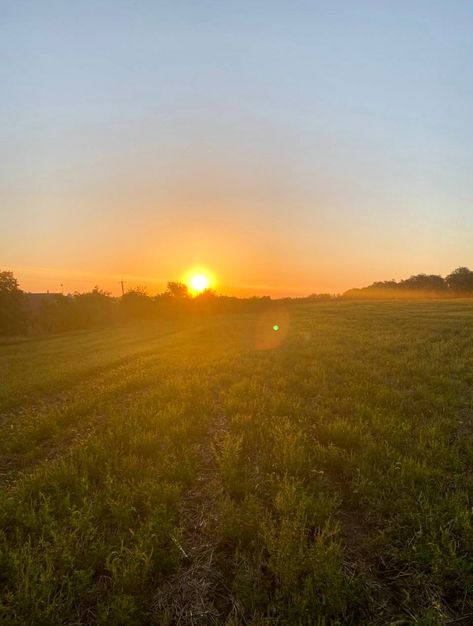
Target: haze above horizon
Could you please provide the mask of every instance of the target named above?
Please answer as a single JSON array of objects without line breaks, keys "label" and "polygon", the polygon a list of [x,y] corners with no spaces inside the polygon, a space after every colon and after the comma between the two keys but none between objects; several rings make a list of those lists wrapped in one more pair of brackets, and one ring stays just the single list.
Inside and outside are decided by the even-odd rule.
[{"label": "haze above horizon", "polygon": [[5,3],[0,24],[1,139],[0,144],[0,269],[12,269],[25,290],[56,290],[61,282],[69,292],[97,285],[118,294],[121,274],[130,286],[147,283],[151,291],[161,290],[167,280],[179,280],[191,267],[204,266],[216,275],[224,293],[294,295],[315,292],[339,292],[380,279],[397,278],[420,272],[445,274],[459,265],[472,265],[473,132],[472,5],[465,1],[361,2],[129,2],[105,0],[74,3],[46,0]]}]

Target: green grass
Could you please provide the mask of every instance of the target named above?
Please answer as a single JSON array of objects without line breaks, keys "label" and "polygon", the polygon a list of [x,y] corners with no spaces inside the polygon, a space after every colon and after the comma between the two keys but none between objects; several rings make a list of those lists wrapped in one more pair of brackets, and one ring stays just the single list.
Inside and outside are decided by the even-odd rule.
[{"label": "green grass", "polygon": [[106,330],[75,333],[0,345],[0,624],[145,624],[154,623],[303,624],[465,624],[473,622],[473,302],[430,301],[426,302],[340,302],[292,305],[287,311],[124,326]]}]

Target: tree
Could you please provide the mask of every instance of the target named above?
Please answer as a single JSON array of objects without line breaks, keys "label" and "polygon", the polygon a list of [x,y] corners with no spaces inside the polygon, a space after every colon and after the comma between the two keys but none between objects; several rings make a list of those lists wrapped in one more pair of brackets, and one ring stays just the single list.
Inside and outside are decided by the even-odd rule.
[{"label": "tree", "polygon": [[87,327],[101,324],[113,320],[113,313],[114,301],[109,292],[102,290],[95,286],[92,291],[84,293],[75,293],[73,299],[73,313],[75,326],[79,328]]},{"label": "tree", "polygon": [[216,292],[214,289],[210,288],[206,288],[195,296],[195,300],[199,301],[205,301],[212,300],[218,297]]},{"label": "tree", "polygon": [[399,283],[393,279],[390,280],[380,281],[378,281],[373,283],[368,287],[365,289],[396,289],[399,287]]},{"label": "tree", "polygon": [[19,288],[18,282],[11,271],[0,271],[0,293],[5,294],[17,294],[22,292]]},{"label": "tree", "polygon": [[463,293],[469,293],[473,292],[473,272],[466,267],[458,267],[446,277],[446,281],[450,289],[456,292]]},{"label": "tree", "polygon": [[414,275],[407,279],[401,281],[398,285],[402,288],[417,291],[425,291],[436,292],[445,290],[446,286],[445,280],[439,275],[435,275],[417,274],[419,275]]},{"label": "tree", "polygon": [[36,311],[33,321],[36,327],[43,332],[61,332],[76,329],[75,310],[75,304],[73,298],[59,294],[55,294],[53,298],[43,299]]},{"label": "tree", "polygon": [[120,299],[120,306],[126,318],[142,318],[151,316],[153,302],[146,292],[146,287],[138,286],[136,288],[128,290]]},{"label": "tree", "polygon": [[25,310],[23,304],[23,292],[19,287],[18,282],[11,271],[0,271],[0,334],[15,334],[21,332],[24,328],[26,319]]},{"label": "tree", "polygon": [[166,295],[176,298],[185,298],[189,297],[189,293],[187,285],[181,282],[171,281],[167,283],[167,290]]}]

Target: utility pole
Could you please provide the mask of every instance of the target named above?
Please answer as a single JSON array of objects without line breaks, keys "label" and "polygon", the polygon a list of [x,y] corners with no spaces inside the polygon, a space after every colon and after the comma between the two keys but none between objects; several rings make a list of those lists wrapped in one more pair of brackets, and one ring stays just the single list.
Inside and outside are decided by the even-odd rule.
[{"label": "utility pole", "polygon": [[122,296],[124,296],[124,285],[123,276],[121,280],[122,281],[120,281],[122,293]]},{"label": "utility pole", "polygon": [[61,290],[61,294],[64,295],[64,287],[63,283],[60,284]]}]

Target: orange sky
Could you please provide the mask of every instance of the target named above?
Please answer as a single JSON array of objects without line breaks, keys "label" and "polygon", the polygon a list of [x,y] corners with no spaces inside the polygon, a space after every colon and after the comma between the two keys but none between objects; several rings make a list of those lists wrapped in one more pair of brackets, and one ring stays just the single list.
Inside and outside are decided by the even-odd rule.
[{"label": "orange sky", "polygon": [[193,266],[204,266],[216,275],[216,289],[224,294],[241,295],[268,294],[273,296],[306,295],[315,292],[336,293],[380,279],[401,278],[417,272],[445,273],[467,261],[468,232],[455,232],[446,221],[440,234],[438,221],[426,222],[427,211],[414,212],[406,219],[400,219],[395,210],[379,209],[378,204],[392,205],[401,196],[382,192],[373,181],[354,181],[341,162],[331,180],[321,166],[311,185],[297,170],[297,152],[293,152],[294,163],[274,158],[265,147],[246,159],[222,149],[218,163],[191,162],[179,154],[173,155],[153,175],[143,161],[139,170],[137,157],[116,165],[119,171],[103,176],[103,169],[93,176],[98,179],[82,187],[74,182],[65,186],[50,183],[44,190],[30,189],[17,192],[23,209],[6,219],[18,237],[5,240],[2,250],[1,266],[14,270],[23,289],[34,291],[59,291],[61,282],[66,293],[87,290],[96,285],[118,295],[122,276],[128,288],[146,284],[150,294],[163,291],[168,280],[180,280]]},{"label": "orange sky", "polygon": [[25,11],[19,3],[8,3],[0,22],[0,57],[9,60],[0,67],[0,82],[6,97],[0,99],[0,268],[13,270],[25,290],[75,292],[98,286],[119,295],[121,275],[129,288],[145,284],[151,294],[164,290],[167,280],[179,280],[192,266],[207,266],[217,277],[217,290],[230,294],[306,295],[315,292],[339,292],[381,279],[402,278],[419,272],[446,274],[459,265],[473,265],[471,242],[473,236],[471,163],[473,158],[471,4],[357,2],[297,3],[171,3],[119,3],[108,0],[98,3],[30,3]]}]

